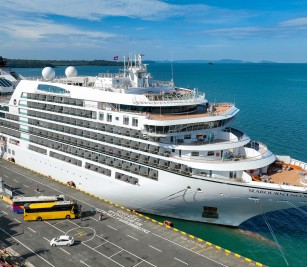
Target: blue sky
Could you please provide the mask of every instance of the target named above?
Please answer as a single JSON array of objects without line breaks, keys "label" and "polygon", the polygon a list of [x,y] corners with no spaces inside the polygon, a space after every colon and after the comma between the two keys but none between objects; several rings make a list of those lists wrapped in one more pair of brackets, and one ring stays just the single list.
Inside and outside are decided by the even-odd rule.
[{"label": "blue sky", "polygon": [[145,54],[145,59],[162,60],[199,60],[237,59],[257,62],[263,60],[269,60],[279,62],[307,62],[307,0],[201,0],[54,0],[50,1],[36,0],[0,0],[0,15],[1,19],[0,28],[0,55],[7,58],[38,59],[101,59],[112,60],[114,55],[119,55],[122,61],[122,55],[133,52]]}]

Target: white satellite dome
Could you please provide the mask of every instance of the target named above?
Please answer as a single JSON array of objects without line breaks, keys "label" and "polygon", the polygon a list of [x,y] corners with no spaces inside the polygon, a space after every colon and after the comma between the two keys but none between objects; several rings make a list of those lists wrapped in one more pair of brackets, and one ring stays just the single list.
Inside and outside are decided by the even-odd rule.
[{"label": "white satellite dome", "polygon": [[42,75],[45,81],[46,80],[48,81],[51,80],[55,77],[55,72],[53,68],[49,67],[45,67],[42,71]]},{"label": "white satellite dome", "polygon": [[77,69],[75,67],[71,66],[70,66],[66,68],[65,73],[66,77],[70,78],[71,77],[76,77],[78,74]]}]

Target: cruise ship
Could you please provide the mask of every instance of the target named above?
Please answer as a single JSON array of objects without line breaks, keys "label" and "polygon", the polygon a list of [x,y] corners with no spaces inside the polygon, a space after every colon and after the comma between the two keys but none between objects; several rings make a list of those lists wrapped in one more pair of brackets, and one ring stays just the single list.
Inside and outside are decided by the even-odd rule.
[{"label": "cruise ship", "polygon": [[142,54],[124,62],[123,70],[116,73],[106,73],[95,76],[79,76],[75,67],[67,67],[64,77],[57,78],[53,69],[46,67],[42,73],[42,77],[20,80],[9,101],[0,104],[0,137],[1,157],[63,182],[73,184],[78,188],[128,208],[141,212],[188,220],[236,227],[249,218],[272,211],[307,206],[307,164],[287,156],[276,156],[263,143],[253,140],[242,131],[231,126],[239,110],[233,103],[210,103],[199,90],[177,87],[172,81],[155,81],[148,71],[147,65],[142,63]]},{"label": "cruise ship", "polygon": [[14,90],[14,86],[18,80],[20,80],[22,77],[14,71],[8,66],[7,61],[0,56],[0,97],[2,96],[4,99],[4,96],[10,95],[12,94]]}]

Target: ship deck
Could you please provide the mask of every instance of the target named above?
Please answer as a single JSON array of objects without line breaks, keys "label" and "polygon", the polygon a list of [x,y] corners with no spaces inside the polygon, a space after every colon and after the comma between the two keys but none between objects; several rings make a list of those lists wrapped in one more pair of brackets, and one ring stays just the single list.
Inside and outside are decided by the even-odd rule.
[{"label": "ship deck", "polygon": [[264,175],[260,176],[256,175],[253,175],[253,179],[256,181],[260,181],[278,184],[283,185],[306,186],[307,186],[307,171],[297,166],[287,164],[283,164],[283,165],[279,167],[271,168],[268,171],[268,175]]},{"label": "ship deck", "polygon": [[221,105],[213,106],[212,112],[208,112],[206,109],[202,111],[198,111],[193,113],[175,114],[150,114],[148,115],[148,119],[157,120],[176,120],[188,118],[190,119],[193,118],[198,118],[205,117],[222,115],[226,113],[233,105],[231,104],[219,104]]},{"label": "ship deck", "polygon": [[[22,215],[13,213],[11,209],[10,201],[7,197],[5,202],[0,200],[0,238],[6,245],[5,250],[24,256],[23,261],[19,266],[91,266],[125,266],[129,267],[137,266],[141,267],[152,266],[264,266],[258,263],[176,229],[158,222],[148,217],[112,203],[98,198],[85,192],[55,181],[49,177],[43,176],[4,160],[0,160],[0,172],[4,180],[15,194],[26,196],[63,194],[70,200],[76,200],[82,207],[84,216],[80,219],[70,220],[57,220],[28,222],[24,223]],[[50,246],[49,241],[56,236],[65,234],[75,237],[75,244],[70,247],[55,248]],[[97,212],[102,212],[103,220],[99,222]],[[39,193],[35,190],[39,185]]]}]

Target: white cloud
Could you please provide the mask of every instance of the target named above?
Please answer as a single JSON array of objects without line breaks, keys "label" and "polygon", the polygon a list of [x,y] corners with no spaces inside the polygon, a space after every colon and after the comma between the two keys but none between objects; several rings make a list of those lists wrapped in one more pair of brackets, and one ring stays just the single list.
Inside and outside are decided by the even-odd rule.
[{"label": "white cloud", "polygon": [[297,18],[289,20],[284,21],[279,24],[282,26],[307,26],[307,17],[300,17],[302,18]]},{"label": "white cloud", "polygon": [[99,20],[104,17],[109,16],[119,16],[136,18],[151,19],[167,16],[171,5],[158,0],[93,0],[89,1],[79,0],[55,0],[51,1],[31,0],[25,0],[21,1],[4,1],[1,4],[1,8],[18,13],[41,14],[50,15],[50,14],[89,20]]},{"label": "white cloud", "polygon": [[31,48],[56,47],[61,47],[65,48],[70,47],[101,47],[107,39],[118,37],[117,35],[111,33],[99,31],[83,30],[77,28],[73,26],[62,24],[58,24],[52,21],[45,19],[35,19],[30,21],[14,18],[9,20],[3,20],[0,26],[0,35],[7,36],[6,41],[1,43],[1,48],[8,47],[23,48],[27,47]]}]

